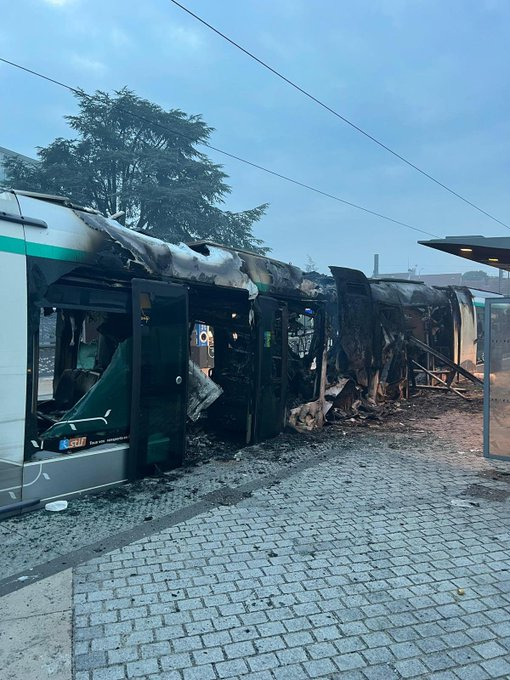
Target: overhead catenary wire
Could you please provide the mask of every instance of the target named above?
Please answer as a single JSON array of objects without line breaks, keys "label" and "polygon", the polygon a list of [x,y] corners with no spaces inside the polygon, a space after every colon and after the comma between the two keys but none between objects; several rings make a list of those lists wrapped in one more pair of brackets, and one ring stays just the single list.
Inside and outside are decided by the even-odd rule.
[{"label": "overhead catenary wire", "polygon": [[[340,197],[293,178],[232,153],[219,148],[205,141],[198,142],[191,137],[181,132],[151,120],[124,107],[118,107],[123,113],[160,129],[204,146],[218,153],[290,183],[336,201],[343,204],[392,223],[438,239],[438,235],[393,218]],[[59,80],[7,59],[0,56],[0,62],[56,85],[73,93],[93,101],[97,99],[97,95],[91,95],[79,88],[71,86]]]},{"label": "overhead catenary wire", "polygon": [[402,155],[346,117],[304,88],[292,80],[218,29],[188,8],[176,0],[169,0],[175,5],[249,57],[293,88],[361,134],[386,151],[431,181],[479,212],[509,230],[510,226],[490,213],[468,199]]}]

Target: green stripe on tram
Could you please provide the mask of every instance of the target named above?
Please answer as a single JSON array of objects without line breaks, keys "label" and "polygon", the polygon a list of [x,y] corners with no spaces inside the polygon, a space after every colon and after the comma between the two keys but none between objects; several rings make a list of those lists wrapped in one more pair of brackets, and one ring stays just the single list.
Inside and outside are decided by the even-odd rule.
[{"label": "green stripe on tram", "polygon": [[6,236],[0,235],[0,251],[13,253],[20,254],[25,254],[25,243],[23,239],[19,239]]},{"label": "green stripe on tram", "polygon": [[62,247],[44,244],[30,242],[26,241],[26,254],[30,256],[58,260],[81,262],[91,259],[93,253],[88,253],[84,251]]},{"label": "green stripe on tram", "polygon": [[31,242],[16,238],[0,235],[0,251],[18,254],[25,254],[29,256],[57,260],[84,262],[88,260],[92,257],[92,253],[58,246]]}]

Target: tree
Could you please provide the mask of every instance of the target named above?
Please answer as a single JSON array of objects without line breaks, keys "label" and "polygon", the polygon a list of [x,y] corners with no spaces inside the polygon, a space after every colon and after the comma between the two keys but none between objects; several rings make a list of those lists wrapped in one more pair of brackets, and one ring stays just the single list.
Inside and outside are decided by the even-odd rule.
[{"label": "tree", "polygon": [[305,273],[309,273],[317,271],[317,266],[315,262],[312,257],[308,254],[306,257],[306,262],[304,268]]},{"label": "tree", "polygon": [[167,111],[124,88],[111,95],[98,90],[93,97],[81,91],[76,92],[80,113],[64,117],[77,134],[75,139],[56,138],[49,146],[38,149],[39,163],[31,164],[16,158],[5,160],[5,168],[8,182],[16,188],[67,196],[75,203],[94,207],[104,214],[124,213],[119,219],[127,227],[172,242],[206,239],[230,246],[264,253],[270,250],[252,234],[253,225],[265,214],[267,203],[239,213],[219,208],[230,191],[225,173],[203,153],[197,150],[197,145],[206,143],[213,130],[197,115],[188,115],[177,109]]},{"label": "tree", "polygon": [[485,271],[481,270],[471,270],[463,274],[462,279],[467,282],[470,281],[477,281],[481,280],[485,281],[488,277],[488,275]]}]

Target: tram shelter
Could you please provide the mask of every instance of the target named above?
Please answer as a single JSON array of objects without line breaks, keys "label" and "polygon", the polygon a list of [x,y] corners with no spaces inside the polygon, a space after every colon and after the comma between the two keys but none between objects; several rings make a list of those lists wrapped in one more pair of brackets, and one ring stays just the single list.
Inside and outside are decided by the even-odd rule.
[{"label": "tram shelter", "polygon": [[[510,297],[494,296],[485,299],[484,368],[484,453],[485,457],[510,461]],[[479,235],[468,235],[421,241],[420,244],[485,265],[494,267],[502,271],[510,271],[510,237],[486,237]]]}]

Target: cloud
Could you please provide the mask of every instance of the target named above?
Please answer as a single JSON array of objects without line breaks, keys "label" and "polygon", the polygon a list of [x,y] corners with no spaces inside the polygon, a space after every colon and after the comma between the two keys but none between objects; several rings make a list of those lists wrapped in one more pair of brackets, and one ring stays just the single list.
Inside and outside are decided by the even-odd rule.
[{"label": "cloud", "polygon": [[181,26],[171,26],[168,32],[168,35],[171,41],[178,45],[195,50],[200,49],[203,44],[203,40],[200,34],[195,30]]},{"label": "cloud", "polygon": [[101,74],[105,72],[107,68],[105,64],[95,59],[77,54],[73,54],[71,57],[71,62],[78,70],[92,72],[92,73]]},{"label": "cloud", "polygon": [[110,40],[113,45],[118,48],[121,47],[126,47],[132,45],[133,42],[126,32],[121,29],[117,27],[113,27],[110,32]]},{"label": "cloud", "polygon": [[77,0],[42,0],[45,4],[50,5],[56,7],[62,7],[77,3]]},{"label": "cloud", "polygon": [[410,15],[425,4],[424,0],[412,0],[410,3],[409,0],[378,0],[375,5],[383,15],[389,18],[395,24],[400,24],[404,21],[405,17]]}]

